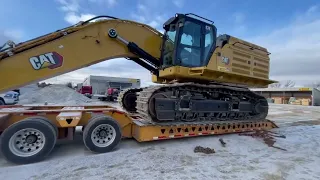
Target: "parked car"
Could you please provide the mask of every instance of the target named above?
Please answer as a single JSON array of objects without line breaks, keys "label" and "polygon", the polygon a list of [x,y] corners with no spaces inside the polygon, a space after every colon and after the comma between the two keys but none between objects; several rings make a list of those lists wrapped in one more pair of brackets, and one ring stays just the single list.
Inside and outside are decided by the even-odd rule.
[{"label": "parked car", "polygon": [[0,94],[0,105],[12,105],[18,103],[19,99],[19,95],[20,95],[18,92],[14,91],[10,91],[4,94]]}]

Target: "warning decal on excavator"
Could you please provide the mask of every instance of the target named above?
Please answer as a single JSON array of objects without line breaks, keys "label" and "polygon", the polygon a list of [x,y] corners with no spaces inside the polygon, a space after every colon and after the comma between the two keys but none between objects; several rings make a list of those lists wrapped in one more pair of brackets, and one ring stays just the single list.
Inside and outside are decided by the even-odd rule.
[{"label": "warning decal on excavator", "polygon": [[45,68],[53,69],[57,68],[61,66],[63,62],[63,57],[59,54],[56,52],[49,52],[47,53],[31,57],[29,60],[32,66],[35,70],[39,70]]}]

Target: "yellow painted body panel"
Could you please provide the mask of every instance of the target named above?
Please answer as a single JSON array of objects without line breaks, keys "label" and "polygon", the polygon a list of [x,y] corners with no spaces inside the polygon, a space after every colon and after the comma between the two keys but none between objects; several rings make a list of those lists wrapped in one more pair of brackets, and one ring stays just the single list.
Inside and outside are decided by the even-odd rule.
[{"label": "yellow painted body panel", "polygon": [[[180,81],[192,81],[196,82],[200,80],[205,81],[214,81],[222,83],[242,84],[251,87],[266,87],[270,84],[277,82],[269,79],[270,63],[269,54],[266,49],[248,42],[239,39],[231,36],[229,42],[222,47],[217,46],[211,57],[207,66],[192,68],[175,66],[161,70],[158,77],[152,77],[153,82],[165,82],[176,79]],[[224,62],[225,58],[228,58],[228,63]]]}]

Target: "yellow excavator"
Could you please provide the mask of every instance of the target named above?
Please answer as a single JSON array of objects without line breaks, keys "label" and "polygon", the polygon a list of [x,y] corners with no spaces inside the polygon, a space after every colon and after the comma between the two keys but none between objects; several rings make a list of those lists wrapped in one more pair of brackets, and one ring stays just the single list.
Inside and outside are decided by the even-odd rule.
[{"label": "yellow excavator", "polygon": [[212,21],[194,14],[177,14],[165,22],[163,26],[164,30],[163,34],[148,25],[128,20],[124,20],[109,16],[99,16],[77,24],[19,44],[14,43],[10,41],[1,48],[0,57],[0,93],[20,87],[107,60],[118,58],[126,58],[137,63],[151,72],[153,82],[159,85],[135,89],[128,89],[119,94],[119,102],[127,113],[137,113],[153,122],[184,122],[240,120],[255,120],[264,119],[268,113],[268,104],[265,98],[251,91],[248,87],[265,87],[275,81],[269,79],[269,73],[270,61],[267,49],[226,34],[217,37],[217,30]]}]

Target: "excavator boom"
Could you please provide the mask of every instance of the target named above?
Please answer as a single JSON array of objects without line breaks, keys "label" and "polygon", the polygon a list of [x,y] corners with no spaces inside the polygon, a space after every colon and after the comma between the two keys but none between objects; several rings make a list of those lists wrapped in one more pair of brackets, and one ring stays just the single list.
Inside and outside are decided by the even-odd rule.
[{"label": "excavator boom", "polygon": [[[131,58],[138,61],[142,65],[147,65],[136,59],[140,58],[131,52],[126,46],[108,37],[109,30],[116,27],[117,31],[124,39],[129,39],[146,52],[156,58],[160,58],[160,50],[162,39],[162,34],[156,30],[149,26],[132,21],[116,19],[103,19],[95,22],[84,22],[74,26],[54,32],[20,44],[12,48],[8,48],[0,53],[0,92],[4,92],[13,89],[21,87],[28,84],[53,77],[107,60],[124,57]],[[96,20],[102,17],[98,17],[91,20]]]}]

